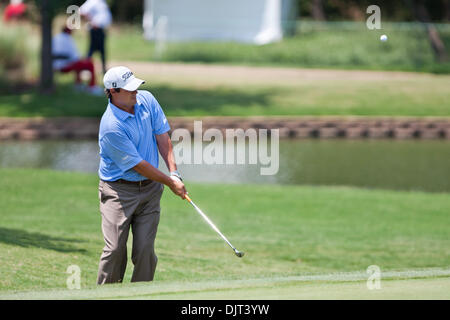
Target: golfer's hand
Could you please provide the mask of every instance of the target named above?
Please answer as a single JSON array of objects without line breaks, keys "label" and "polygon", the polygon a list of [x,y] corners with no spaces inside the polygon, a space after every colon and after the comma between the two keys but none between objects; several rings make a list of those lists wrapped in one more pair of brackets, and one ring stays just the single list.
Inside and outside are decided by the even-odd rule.
[{"label": "golfer's hand", "polygon": [[174,176],[171,176],[172,183],[170,186],[171,189],[174,194],[181,197],[181,199],[185,199],[185,194],[187,194],[184,184],[180,179]]}]

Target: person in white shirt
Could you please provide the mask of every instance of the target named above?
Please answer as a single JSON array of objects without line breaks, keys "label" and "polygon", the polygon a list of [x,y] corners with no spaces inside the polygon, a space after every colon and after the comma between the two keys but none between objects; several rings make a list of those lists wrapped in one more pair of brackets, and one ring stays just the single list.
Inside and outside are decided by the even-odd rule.
[{"label": "person in white shirt", "polygon": [[95,93],[99,88],[96,84],[94,63],[92,63],[91,58],[81,59],[74,40],[71,34],[72,30],[65,26],[62,31],[62,32],[53,37],[52,42],[53,70],[64,73],[75,72],[75,80],[77,87],[80,87],[82,83],[80,73],[85,70],[90,71],[90,78],[88,90],[92,93]]},{"label": "person in white shirt", "polygon": [[80,8],[80,14],[88,20],[89,24],[90,37],[90,41],[89,50],[87,56],[90,57],[97,51],[99,51],[101,55],[102,65],[103,69],[103,73],[106,73],[106,60],[105,45],[106,33],[105,31],[112,21],[112,16],[108,6],[105,0],[87,0]]}]

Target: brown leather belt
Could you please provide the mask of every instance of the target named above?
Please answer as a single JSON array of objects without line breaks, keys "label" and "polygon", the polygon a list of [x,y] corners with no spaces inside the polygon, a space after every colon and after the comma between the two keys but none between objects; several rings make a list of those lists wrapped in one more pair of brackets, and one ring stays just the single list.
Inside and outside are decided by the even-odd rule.
[{"label": "brown leather belt", "polygon": [[138,181],[130,181],[122,179],[118,179],[120,180],[112,181],[118,183],[134,185],[139,186],[144,186],[148,185],[154,181],[149,179]]}]

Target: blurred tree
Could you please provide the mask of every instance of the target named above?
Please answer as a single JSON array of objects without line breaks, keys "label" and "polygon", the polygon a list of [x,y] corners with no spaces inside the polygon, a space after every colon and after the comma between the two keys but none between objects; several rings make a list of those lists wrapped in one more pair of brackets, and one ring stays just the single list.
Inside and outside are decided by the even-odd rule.
[{"label": "blurred tree", "polygon": [[312,7],[311,9],[312,13],[312,17],[316,20],[322,21],[326,20],[326,18],[324,12],[322,0],[313,0],[311,5]]},{"label": "blurred tree", "polygon": [[110,7],[112,14],[114,17],[114,21],[121,23],[142,23],[142,20],[144,8],[144,0],[126,0],[128,1],[120,0],[109,0],[108,3]]},{"label": "blurred tree", "polygon": [[423,23],[427,33],[431,46],[432,47],[437,61],[440,62],[447,62],[448,58],[445,46],[437,30],[433,24],[431,20],[430,14],[424,0],[406,0],[406,2],[410,8],[417,20]]},{"label": "blurred tree", "polygon": [[40,81],[40,90],[44,92],[49,92],[53,90],[53,80],[52,59],[51,54],[52,48],[51,48],[53,11],[52,4],[52,0],[40,0],[38,4],[40,9],[41,17],[41,58]]},{"label": "blurred tree", "polygon": [[52,28],[54,16],[58,13],[66,13],[67,7],[74,4],[79,5],[81,1],[67,0],[35,0],[40,12],[41,38],[41,55],[40,59],[41,63],[40,74],[40,85],[39,85],[41,92],[48,93],[53,91],[53,79],[52,56]]},{"label": "blurred tree", "polygon": [[450,20],[450,0],[445,0],[444,3],[444,8],[443,10],[445,14],[444,15],[444,21],[449,22]]},{"label": "blurred tree", "polygon": [[[380,0],[296,0],[298,5],[298,14],[302,17],[310,17],[316,20],[329,20],[333,21],[342,20],[359,20],[364,19],[366,10],[369,5],[375,4],[381,7],[383,19],[390,21],[415,21],[415,14],[410,10],[409,6],[405,5],[404,1]],[[428,12],[430,20],[434,22],[448,22],[450,18],[450,0],[426,0],[424,5]]]}]

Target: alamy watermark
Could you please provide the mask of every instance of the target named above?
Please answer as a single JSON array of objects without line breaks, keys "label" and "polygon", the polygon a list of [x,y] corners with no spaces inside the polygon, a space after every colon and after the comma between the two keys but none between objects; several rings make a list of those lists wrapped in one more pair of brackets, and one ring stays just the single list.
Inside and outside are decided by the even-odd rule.
[{"label": "alamy watermark", "polygon": [[381,270],[379,266],[375,265],[372,265],[367,268],[366,273],[369,274],[369,277],[366,284],[368,289],[371,290],[377,290],[381,289]]},{"label": "alamy watermark", "polygon": [[245,164],[254,165],[260,164],[260,175],[274,175],[278,173],[279,169],[279,129],[257,129],[250,128],[244,131],[244,129],[225,129],[225,137],[221,129],[210,128],[203,132],[203,128],[202,121],[194,121],[194,126],[193,141],[189,130],[182,128],[175,129],[172,133],[171,138],[172,142],[178,142],[174,147],[174,154],[177,164],[235,165],[236,164],[241,165]]},{"label": "alamy watermark", "polygon": [[379,6],[377,5],[371,5],[367,7],[366,12],[368,14],[372,14],[367,18],[366,22],[366,25],[369,30],[380,29],[381,29],[381,10]]},{"label": "alamy watermark", "polygon": [[77,290],[81,289],[81,270],[79,266],[77,265],[71,265],[67,268],[66,273],[69,274],[69,275],[66,281],[67,288],[70,290],[79,289]]},{"label": "alamy watermark", "polygon": [[66,12],[69,16],[66,20],[66,27],[72,30],[81,28],[81,20],[80,7],[76,5],[71,5],[67,7]]}]

